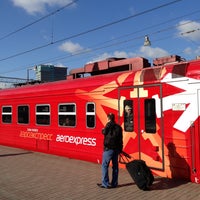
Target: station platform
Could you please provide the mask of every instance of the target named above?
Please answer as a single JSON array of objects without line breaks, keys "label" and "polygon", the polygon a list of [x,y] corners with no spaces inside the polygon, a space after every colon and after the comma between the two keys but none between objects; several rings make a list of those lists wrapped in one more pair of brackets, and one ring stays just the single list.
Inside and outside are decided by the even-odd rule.
[{"label": "station platform", "polygon": [[119,176],[119,184],[118,188],[108,189],[99,188],[96,184],[101,182],[101,165],[78,160],[70,159],[63,157],[41,153],[3,146],[0,145],[0,200],[102,200],[106,199],[111,200],[176,200],[196,200],[200,199],[200,184],[190,183],[192,182],[176,181],[159,177],[155,177],[155,181],[149,191],[145,191],[139,190],[125,169],[120,169]]}]

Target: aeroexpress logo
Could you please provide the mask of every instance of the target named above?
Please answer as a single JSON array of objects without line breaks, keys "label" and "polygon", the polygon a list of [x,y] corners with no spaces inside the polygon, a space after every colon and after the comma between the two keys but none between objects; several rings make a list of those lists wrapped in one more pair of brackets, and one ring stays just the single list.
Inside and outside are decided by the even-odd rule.
[{"label": "aeroexpress logo", "polygon": [[57,135],[56,140],[56,142],[67,143],[79,145],[90,146],[96,146],[96,138],[84,137],[77,136],[63,135]]},{"label": "aeroexpress logo", "polygon": [[[84,137],[68,135],[58,134],[56,136],[56,142],[63,143],[73,144],[77,145],[92,146],[96,146],[96,138],[88,137]],[[39,132],[38,129],[33,129],[29,128],[25,131],[20,131],[20,135],[19,136],[24,138],[28,138],[40,140],[47,140],[52,141],[54,137],[53,138],[53,134]]]},{"label": "aeroexpress logo", "polygon": [[39,132],[38,129],[34,129],[28,128],[27,131],[20,131],[20,135],[18,136],[25,138],[31,138],[41,140],[47,140],[51,141],[52,139],[53,134],[43,133],[44,132]]}]

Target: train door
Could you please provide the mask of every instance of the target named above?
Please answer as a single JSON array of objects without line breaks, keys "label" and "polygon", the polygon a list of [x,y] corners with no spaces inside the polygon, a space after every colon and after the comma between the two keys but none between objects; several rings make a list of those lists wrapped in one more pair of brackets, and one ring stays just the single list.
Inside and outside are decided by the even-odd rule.
[{"label": "train door", "polygon": [[199,145],[200,139],[200,116],[199,118],[200,114],[200,89],[197,90],[198,98],[197,97],[198,101],[197,103],[198,107],[198,132],[196,138],[195,135],[195,127],[193,123],[191,129],[192,129],[191,133],[192,137],[192,167],[193,172],[195,172],[194,175],[197,171],[198,173],[198,177],[195,177],[194,180],[196,183],[200,183],[200,162],[199,164],[200,156],[200,149]]},{"label": "train door", "polygon": [[123,112],[121,112],[123,124],[124,134],[124,150],[132,154],[136,158],[142,159],[146,161],[147,165],[153,168],[163,170],[164,168],[164,151],[163,153],[164,144],[162,118],[162,108],[161,97],[159,100],[155,100],[152,95],[157,95],[162,96],[161,89],[161,85],[150,85],[148,86],[139,86],[135,87],[123,88],[120,92],[120,108],[123,108]]}]

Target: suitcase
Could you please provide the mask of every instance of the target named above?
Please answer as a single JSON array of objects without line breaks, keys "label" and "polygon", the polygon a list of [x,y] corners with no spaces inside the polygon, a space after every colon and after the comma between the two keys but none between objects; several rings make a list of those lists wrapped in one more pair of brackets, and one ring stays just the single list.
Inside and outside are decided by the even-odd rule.
[{"label": "suitcase", "polygon": [[146,165],[145,161],[141,160],[133,160],[133,161],[126,163],[126,168],[132,178],[139,189],[144,190],[149,190],[149,187],[153,184],[154,178],[154,177],[151,171],[147,165]]},{"label": "suitcase", "polygon": [[154,180],[154,177],[150,169],[146,164],[144,160],[135,160],[137,159],[132,160],[132,157],[128,154],[126,152],[122,151],[120,154],[119,161],[121,164],[125,164],[126,166],[126,168],[132,178],[139,189],[144,190],[149,190],[149,187],[153,184]]}]

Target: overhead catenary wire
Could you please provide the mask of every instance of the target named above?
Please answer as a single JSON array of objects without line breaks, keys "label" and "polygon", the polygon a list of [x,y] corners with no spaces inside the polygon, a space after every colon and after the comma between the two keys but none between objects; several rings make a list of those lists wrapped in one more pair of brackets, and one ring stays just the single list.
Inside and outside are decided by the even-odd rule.
[{"label": "overhead catenary wire", "polygon": [[[94,46],[87,47],[87,49],[80,50],[73,53],[74,54],[69,54],[64,56],[60,56],[55,58],[52,58],[45,61],[52,62],[69,58],[83,54],[91,53],[92,52],[107,48],[130,42],[131,41],[133,41],[143,39],[144,35],[141,35],[130,39],[125,39],[125,40],[106,45],[106,43],[108,43],[112,41],[115,41],[121,37],[116,38],[102,43]],[[149,34],[150,36],[159,34],[163,32],[171,31],[172,29],[187,25],[193,23],[193,21],[186,21],[186,22],[176,25],[169,26],[165,28],[151,32]],[[200,12],[200,10],[198,10],[198,11],[172,19],[165,21],[159,24],[147,27],[134,32],[135,33],[127,34],[126,35],[126,36],[135,34],[154,27],[179,19],[183,17],[191,15],[195,13]],[[170,38],[172,37],[168,35],[168,36],[158,39],[152,41],[155,42],[165,40]],[[200,30],[199,28],[191,31],[187,31],[180,34],[182,35],[189,34],[190,32],[192,33]],[[194,19],[199,22],[200,18],[199,17],[198,19]],[[192,42],[196,45],[200,45],[192,41],[190,42]],[[135,46],[134,44],[130,46],[132,47]],[[99,46],[102,45],[103,43],[103,46]],[[43,61],[39,62],[42,63],[42,62]],[[44,60],[43,62],[45,62]]]},{"label": "overhead catenary wire", "polygon": [[[88,48],[84,50],[80,50],[76,52],[75,51],[72,55],[70,54],[50,61],[52,61],[61,60],[67,58],[75,56],[82,54],[84,54],[88,53],[92,51],[96,51],[101,49],[105,49],[106,48],[115,46],[121,44],[128,43],[128,42],[140,39],[143,39],[144,36],[142,35],[140,36],[138,36],[130,39],[126,39],[122,41],[110,44],[109,44],[102,46],[97,45],[99,46],[97,46],[91,50],[89,50],[93,47],[88,47]],[[188,22],[178,25],[170,26],[164,29],[158,30],[150,33],[149,35],[154,35],[158,34],[162,32],[171,31],[171,29],[186,25],[187,24],[192,23],[193,22]],[[193,30],[192,32],[199,31],[200,29],[195,29],[197,30]],[[155,41],[160,41],[164,39],[158,39]],[[166,36],[168,37],[165,37],[165,39],[168,38],[170,38],[170,36]],[[187,32],[181,34],[188,34],[188,30]],[[200,20],[199,18],[198,20]]]},{"label": "overhead catenary wire", "polygon": [[13,35],[33,25],[49,17],[54,15],[59,12],[72,5],[78,1],[80,0],[73,0],[73,1],[56,10],[36,20],[35,21],[28,24],[22,27],[20,27],[20,28],[5,35],[1,37],[0,36],[0,41]]},{"label": "overhead catenary wire", "polygon": [[[55,41],[54,42],[52,41],[49,43],[36,47],[33,48],[22,52],[17,53],[13,55],[8,56],[4,58],[0,59],[0,62],[3,61],[19,56],[26,54],[30,52],[38,50],[49,46],[55,44],[60,43],[67,40],[81,36],[98,30],[114,25],[122,22],[133,18],[136,17],[149,13],[162,8],[176,3],[181,1],[183,0],[175,0],[155,7],[138,13],[133,15],[127,16],[129,17],[122,18],[118,20],[111,22],[108,23],[100,26],[98,26],[94,28],[69,36],[66,37]],[[51,14],[47,15],[49,16],[53,15]],[[56,13],[56,11],[53,12]]]},{"label": "overhead catenary wire", "polygon": [[[45,60],[41,60],[33,63],[29,63],[28,66],[32,66],[39,65],[44,63],[51,62],[51,63],[60,60],[62,60],[74,57],[76,56],[90,53],[90,54],[102,49],[104,49],[115,46],[121,44],[128,43],[128,42],[137,40],[143,38],[143,36],[138,36],[133,38],[124,40],[119,42],[111,43],[113,44],[107,44],[106,46],[107,40],[104,44],[103,42],[103,46],[98,46],[101,44],[91,46],[86,49],[80,50],[82,51],[77,51],[72,54],[62,55],[64,56],[59,56],[52,58],[47,59]],[[149,33],[150,35],[154,35],[158,34],[162,32],[170,31],[171,29],[179,27],[193,22],[191,20],[190,22],[180,23],[182,24],[170,26],[166,28]],[[23,70],[27,68],[27,66],[22,66],[15,69],[14,69],[4,72],[4,74]],[[170,36],[168,36],[166,37],[154,40],[153,39],[154,44],[155,42],[164,40],[170,38]],[[128,47],[126,47],[126,49],[131,47],[131,48],[135,46],[136,45],[132,44]],[[150,26],[145,28],[149,29],[148,28],[150,29],[153,26]],[[137,33],[143,30],[143,29],[136,31]],[[167,23],[167,21],[165,21],[161,23]],[[153,25],[154,28],[157,25]],[[172,20],[167,20],[170,21]],[[178,18],[180,18],[179,16]],[[113,41],[112,39],[111,41]]]},{"label": "overhead catenary wire", "polygon": [[[94,52],[99,50],[104,49],[122,44],[128,43],[128,42],[142,39],[143,37],[143,35],[139,35],[139,36],[129,39],[127,39],[117,42],[109,44],[105,44],[109,42],[109,41],[107,41],[101,44],[102,46],[99,44],[88,47],[85,49],[77,51],[72,54],[68,54],[64,56],[54,57],[56,58],[51,58],[47,60],[40,61],[30,65],[39,65],[45,62],[54,62],[56,61],[74,57],[80,55]],[[184,23],[182,23],[178,25],[169,26],[165,28],[151,32],[149,34],[150,36],[159,34],[163,32],[171,31],[172,29],[186,25],[191,23],[194,21],[187,21]],[[172,38],[169,36],[163,38],[154,40],[153,42],[155,43],[157,41],[163,41],[161,40]],[[27,67],[21,67],[21,68],[17,70],[12,70],[8,72],[10,72],[19,71],[26,68]],[[147,27],[146,26],[145,30],[150,29],[153,27],[157,26],[155,25]],[[143,29],[139,29],[141,30],[135,31],[138,33],[143,31]],[[162,22],[162,23],[166,23],[170,21],[173,21],[171,20],[173,19]],[[181,34],[187,34],[187,32],[183,33]],[[111,41],[115,41],[116,39],[112,40],[109,40]],[[196,19],[196,20],[200,20],[200,18]],[[134,44],[130,46],[133,47],[134,45]],[[198,30],[199,29],[195,30],[198,31]],[[185,16],[184,14],[183,16]],[[179,16],[178,18],[180,18]],[[159,23],[158,25],[160,25]],[[121,38],[120,36],[119,38]],[[175,18],[174,19],[175,21]],[[132,34],[133,36],[133,33]]]}]

